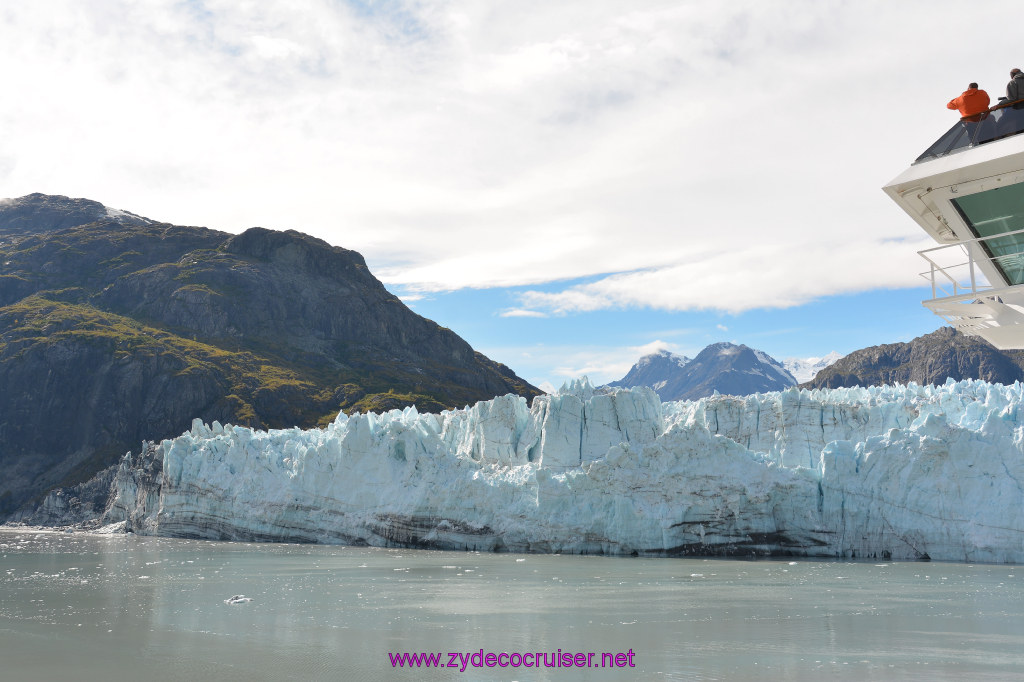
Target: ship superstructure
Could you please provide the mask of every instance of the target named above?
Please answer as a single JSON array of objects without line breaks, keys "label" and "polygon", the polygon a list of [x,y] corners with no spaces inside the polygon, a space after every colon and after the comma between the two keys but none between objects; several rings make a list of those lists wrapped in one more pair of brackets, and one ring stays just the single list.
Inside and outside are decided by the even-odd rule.
[{"label": "ship superstructure", "polygon": [[982,337],[1000,349],[1024,348],[1024,134],[1024,101],[999,105],[980,115],[980,120],[963,119],[926,150],[911,166],[882,189],[940,245],[920,252],[929,267],[922,275],[932,284],[932,298],[922,303],[964,333]]}]

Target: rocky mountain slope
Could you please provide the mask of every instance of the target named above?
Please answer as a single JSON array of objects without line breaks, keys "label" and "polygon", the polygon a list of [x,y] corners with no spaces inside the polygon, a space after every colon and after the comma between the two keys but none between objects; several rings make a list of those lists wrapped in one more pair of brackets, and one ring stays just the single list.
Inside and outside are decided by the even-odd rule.
[{"label": "rocky mountain slope", "polygon": [[814,379],[801,385],[808,388],[830,388],[880,385],[915,382],[920,385],[942,385],[949,377],[955,380],[974,379],[1007,385],[1024,379],[1024,351],[1000,351],[978,337],[966,337],[951,327],[942,327],[936,331],[914,339],[908,343],[897,343],[874,346],[853,352],[818,373]]},{"label": "rocky mountain slope", "polygon": [[613,387],[651,386],[662,400],[693,400],[712,395],[717,390],[720,394],[741,395],[783,389],[797,383],[804,388],[832,388],[916,383],[920,385],[940,385],[949,380],[975,379],[1007,385],[1024,379],[1024,351],[999,351],[981,338],[964,336],[951,327],[944,327],[906,343],[883,344],[855,351],[844,357],[832,352],[825,357],[802,360],[790,358],[780,363],[761,351],[726,343],[712,344],[692,360],[664,350],[641,358],[621,380],[609,383]]},{"label": "rocky mountain slope", "polygon": [[0,202],[0,441],[0,518],[54,486],[80,483],[147,439],[172,438],[188,428],[193,418],[264,428],[325,425],[342,409],[352,412],[415,405],[423,412],[458,407],[511,392],[530,398],[540,393],[507,368],[478,353],[453,332],[413,313],[369,272],[361,255],[300,233],[253,228],[239,235],[161,223],[87,200],[36,194]]},{"label": "rocky mountain slope", "polygon": [[[649,386],[659,393],[673,382],[680,372],[692,359],[673,353],[667,350],[661,350],[642,357],[634,364],[626,375],[620,380],[608,383],[610,387],[630,388],[638,386]],[[670,393],[676,389],[672,385],[665,393]]]},{"label": "rocky mountain slope", "polygon": [[717,391],[722,394],[741,395],[784,389],[796,385],[797,381],[780,362],[760,351],[745,346],[723,342],[707,346],[693,360],[664,351],[641,358],[624,378],[608,385],[615,387],[651,386],[663,401],[682,400],[693,400],[713,395]]}]

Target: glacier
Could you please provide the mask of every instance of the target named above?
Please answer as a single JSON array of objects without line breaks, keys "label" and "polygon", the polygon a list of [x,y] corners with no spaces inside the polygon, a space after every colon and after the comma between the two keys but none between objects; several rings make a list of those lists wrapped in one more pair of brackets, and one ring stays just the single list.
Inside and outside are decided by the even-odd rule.
[{"label": "glacier", "polygon": [[326,429],[261,431],[195,420],[190,431],[125,457],[116,472],[103,521],[142,534],[226,540],[309,542],[490,551],[621,554],[647,556],[768,555],[1001,562],[1024,561],[1024,464],[1021,420],[1024,388],[967,380],[936,387],[909,385],[821,390],[796,389],[739,397],[718,395],[690,402],[662,402],[650,388],[595,389],[584,377],[532,402],[512,394],[438,414],[419,414],[414,407],[381,414],[339,415]]}]

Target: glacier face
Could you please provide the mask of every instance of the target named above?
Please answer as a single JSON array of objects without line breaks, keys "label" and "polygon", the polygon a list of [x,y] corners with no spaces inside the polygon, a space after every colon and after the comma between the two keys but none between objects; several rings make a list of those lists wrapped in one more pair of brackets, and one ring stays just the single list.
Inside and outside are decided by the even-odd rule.
[{"label": "glacier face", "polygon": [[382,414],[340,415],[327,429],[254,431],[243,427],[194,422],[192,430],[121,462],[105,519],[141,533],[215,539],[324,542],[462,549],[656,555],[775,554],[1000,562],[1024,562],[1024,465],[1021,418],[1024,387],[965,381],[940,387],[898,386],[807,391],[796,389],[743,397],[715,396],[691,402],[662,403],[651,388],[603,391],[581,379],[532,402],[510,395],[440,414],[418,414],[414,408]]}]

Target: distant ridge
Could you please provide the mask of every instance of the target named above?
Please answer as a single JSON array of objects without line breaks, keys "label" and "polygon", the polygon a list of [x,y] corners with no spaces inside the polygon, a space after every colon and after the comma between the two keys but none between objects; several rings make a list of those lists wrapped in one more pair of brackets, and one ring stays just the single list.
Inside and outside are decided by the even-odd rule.
[{"label": "distant ridge", "polygon": [[[641,357],[621,380],[610,382],[608,386],[627,388],[638,386],[649,386],[658,391],[665,389],[668,383],[679,376],[679,371],[689,363],[691,359],[671,352],[667,350],[660,350],[654,353]],[[669,387],[666,392],[671,393],[675,387]]]},{"label": "distant ridge", "polygon": [[1024,380],[1024,350],[1000,351],[978,337],[967,337],[950,327],[943,328],[905,343],[885,344],[862,349],[841,357],[836,351],[819,358],[789,358],[781,362],[756,349],[729,343],[718,343],[708,346],[692,360],[665,350],[642,357],[622,379],[609,383],[611,387],[649,386],[655,390],[663,401],[700,399],[714,394],[747,395],[753,393],[780,390],[796,385],[806,388],[831,388],[916,383],[920,385],[942,385],[948,380],[976,379],[1005,385]]},{"label": "distant ridge", "polygon": [[154,221],[122,210],[108,208],[98,201],[81,198],[70,198],[65,196],[34,193],[18,198],[0,199],[0,234],[14,235],[31,234],[60,230],[103,220],[110,220],[122,225],[145,225]]},{"label": "distant ridge", "polygon": [[780,390],[796,385],[797,381],[781,363],[762,351],[726,342],[710,344],[692,360],[664,351],[642,357],[622,379],[608,385],[615,387],[651,386],[663,401],[693,400],[719,393],[737,395]]},{"label": "distant ridge", "polygon": [[948,326],[906,342],[880,345],[854,351],[818,373],[815,378],[801,385],[808,388],[830,388],[915,383],[922,385],[941,385],[947,380],[978,379],[992,383],[1009,384],[1024,379],[1024,350],[1001,351],[978,337],[968,337]]}]

